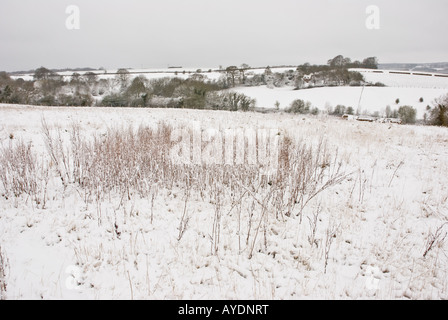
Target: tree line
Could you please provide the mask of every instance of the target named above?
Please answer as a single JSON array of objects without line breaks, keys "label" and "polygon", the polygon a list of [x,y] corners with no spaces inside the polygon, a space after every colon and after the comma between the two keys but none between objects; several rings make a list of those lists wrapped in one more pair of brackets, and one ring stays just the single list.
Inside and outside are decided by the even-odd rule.
[{"label": "tree line", "polygon": [[[316,66],[305,64],[283,72],[273,72],[269,66],[261,73],[254,73],[248,64],[243,64],[239,67],[233,66],[221,69],[221,77],[213,81],[208,80],[200,70],[186,80],[166,78],[149,81],[141,76],[131,79],[130,72],[126,69],[119,69],[113,79],[101,78],[91,70],[81,74],[76,71],[68,79],[56,72],[43,67],[36,69],[32,81],[26,81],[21,78],[14,81],[7,72],[0,72],[0,102],[5,103],[42,105],[83,106],[101,105],[155,107],[162,105],[171,107],[204,108],[215,106],[217,101],[230,101],[229,97],[219,97],[225,93],[217,94],[218,91],[238,86],[253,86],[266,85],[271,88],[286,86],[293,86],[297,89],[317,86],[340,85],[359,85],[364,82],[361,74],[347,70],[351,67],[377,67],[376,58],[368,58],[361,62],[353,62],[348,58],[338,56],[329,60],[328,65]],[[303,79],[305,75],[313,75],[309,82]],[[222,108],[235,108],[226,105]]]},{"label": "tree line", "polygon": [[[372,85],[366,83],[361,73],[351,70],[357,68],[378,69],[378,59],[375,57],[369,57],[361,61],[353,61],[349,58],[339,55],[329,60],[326,65],[313,65],[306,63],[282,72],[276,72],[269,66],[261,73],[256,74],[252,72],[252,68],[246,64],[239,66],[230,66],[222,70],[225,75],[225,79],[226,85],[231,87],[240,86],[253,86],[266,85],[270,88],[288,86],[293,86],[297,89],[331,86],[351,86]],[[379,83],[373,85],[382,85]]]},{"label": "tree line", "polygon": [[[244,111],[255,110],[256,101],[242,94],[226,90],[238,86],[256,86],[265,85],[269,88],[291,86],[297,90],[321,86],[336,86],[383,85],[366,83],[360,73],[350,69],[355,68],[378,68],[378,61],[376,57],[369,57],[360,62],[339,55],[328,61],[326,65],[311,65],[307,63],[275,73],[268,65],[263,72],[256,72],[248,65],[220,67],[221,76],[217,79],[209,80],[200,69],[187,78],[173,77],[158,78],[150,80],[143,76],[132,77],[128,69],[120,69],[110,78],[101,77],[92,71],[81,73],[75,72],[70,76],[63,76],[56,72],[43,67],[36,69],[32,80],[28,81],[21,78],[14,80],[7,72],[0,72],[0,103],[54,106],[83,106],[181,108]],[[433,106],[428,106],[425,115],[425,123],[437,125],[448,126],[448,95],[438,99]],[[305,113],[316,114],[320,111],[304,101],[294,101],[286,111],[293,113]],[[387,112],[389,117],[397,117],[409,119],[408,123],[415,122],[415,111],[406,106],[398,110]],[[329,114],[354,113],[353,107],[337,106],[335,110],[327,110]]]},{"label": "tree line", "polygon": [[95,72],[87,72],[83,74],[73,73],[68,79],[42,66],[34,72],[33,81],[26,81],[20,78],[14,81],[6,72],[0,72],[0,103],[23,104],[53,106],[96,106],[119,107],[158,107],[204,109],[236,110],[249,111],[255,107],[255,100],[238,93],[223,91],[230,86],[226,79],[212,81],[199,74],[194,74],[187,79],[175,77],[168,77],[149,80],[143,76],[132,77],[128,69],[119,69],[113,78],[109,79],[101,78]]}]

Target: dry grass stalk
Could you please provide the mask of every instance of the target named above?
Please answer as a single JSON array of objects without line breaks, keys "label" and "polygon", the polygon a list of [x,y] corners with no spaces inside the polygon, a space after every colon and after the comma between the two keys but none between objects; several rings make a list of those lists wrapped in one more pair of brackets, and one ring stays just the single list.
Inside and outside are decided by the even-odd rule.
[{"label": "dry grass stalk", "polygon": [[5,300],[6,298],[7,288],[7,284],[6,279],[7,275],[8,261],[3,251],[1,245],[0,248],[0,300]]},{"label": "dry grass stalk", "polygon": [[0,180],[4,190],[3,196],[8,199],[10,197],[19,197],[22,195],[27,195],[38,205],[45,207],[46,199],[46,191],[49,178],[48,166],[44,163],[40,164],[35,154],[31,148],[31,144],[25,144],[21,139],[17,142],[12,142],[6,147],[1,147],[0,160]]},{"label": "dry grass stalk", "polygon": [[430,232],[427,243],[425,247],[425,250],[422,257],[426,258],[427,254],[436,246],[443,244],[448,234],[447,231],[443,232],[443,228],[447,225],[448,225],[448,221],[442,224],[442,225],[438,227],[434,233]]},{"label": "dry grass stalk", "polygon": [[[59,129],[51,129],[44,119],[41,120],[49,158],[64,186],[74,185],[87,205],[91,202],[96,202],[98,220],[100,224],[103,218],[102,202],[119,199],[118,209],[135,197],[150,199],[151,223],[154,219],[153,212],[154,202],[159,190],[187,189],[183,213],[180,218],[178,240],[183,237],[189,221],[187,206],[191,193],[199,194],[205,202],[207,199],[214,204],[214,212],[211,239],[211,252],[218,254],[221,238],[223,213],[237,209],[238,221],[239,252],[244,252],[242,237],[243,224],[247,225],[246,249],[250,257],[253,256],[261,231],[266,248],[270,231],[269,224],[272,219],[284,219],[299,216],[301,222],[304,209],[320,194],[329,188],[343,181],[348,175],[344,174],[337,152],[331,153],[324,138],[313,145],[291,139],[286,135],[281,135],[279,143],[279,164],[275,172],[266,175],[261,164],[228,165],[210,164],[180,164],[173,161],[170,153],[175,143],[172,139],[173,127],[162,122],[153,127],[123,128],[108,129],[107,133],[84,136],[79,125],[73,124],[66,134]],[[37,162],[26,145],[21,145],[17,150],[23,157],[23,167],[31,173],[24,176],[29,179],[22,183],[20,188],[35,195],[42,178],[35,174]],[[12,160],[7,151],[2,156],[0,173],[5,189],[10,190],[10,180],[5,179],[5,168],[10,168]],[[184,125],[183,129],[191,130]],[[315,220],[314,233],[317,227]]]}]

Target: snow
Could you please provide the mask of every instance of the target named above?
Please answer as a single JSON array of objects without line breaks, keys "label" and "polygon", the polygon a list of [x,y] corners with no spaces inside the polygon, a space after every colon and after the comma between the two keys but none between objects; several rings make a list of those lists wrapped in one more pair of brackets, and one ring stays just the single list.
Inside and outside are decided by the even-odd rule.
[{"label": "snow", "polygon": [[[287,109],[296,98],[311,102],[313,106],[325,112],[329,107],[333,108],[340,104],[352,108],[362,114],[370,114],[378,112],[383,116],[388,105],[393,110],[406,105],[416,108],[417,112],[417,119],[423,119],[427,106],[432,106],[434,100],[448,93],[448,77],[425,76],[416,74],[408,75],[390,73],[399,71],[387,70],[357,69],[352,69],[362,74],[367,82],[374,83],[381,82],[388,87],[375,87],[371,86],[359,87],[326,87],[297,90],[293,87],[268,88],[267,86],[247,87],[238,87],[233,90],[246,95],[256,100],[258,108],[274,108],[277,100],[280,104],[280,109]],[[398,98],[400,103],[395,103]],[[419,101],[423,97],[423,102]]]},{"label": "snow", "polygon": [[[215,69],[217,68],[144,68],[140,69],[124,68],[130,72],[131,77],[135,77],[141,75],[149,80],[162,78],[165,77],[176,77],[186,79],[190,77],[199,70],[201,70],[201,74],[205,77],[211,80],[217,80],[223,74]],[[119,69],[109,69],[107,70],[100,70],[88,71],[98,75],[98,79],[114,79]],[[11,75],[12,80],[21,78],[27,81],[31,81],[35,79],[33,74]],[[57,73],[63,77],[65,81],[70,81],[74,71],[65,71]],[[87,73],[87,71],[76,71],[78,74],[83,75]],[[212,73],[208,71],[212,69]]]},{"label": "snow", "polygon": [[[361,69],[353,69],[353,70],[361,73],[367,82],[375,83],[380,82],[390,87],[403,87],[422,88],[443,89],[448,90],[448,74],[437,74],[422,72],[403,71],[393,70],[383,70]],[[408,74],[402,74],[404,73],[410,73]]]},{"label": "snow", "polygon": [[[277,101],[280,103],[280,109],[287,109],[295,99],[300,99],[311,102],[313,106],[318,108],[322,111],[326,111],[328,107],[335,107],[340,104],[347,107],[351,106],[356,111],[363,113],[373,113],[377,111],[381,114],[384,114],[387,106],[390,106],[392,110],[397,109],[401,106],[407,105],[412,106],[417,109],[417,118],[422,119],[428,105],[432,105],[433,101],[443,95],[448,93],[448,89],[414,88],[388,87],[328,87],[296,90],[292,87],[283,87],[270,89],[265,86],[260,86],[256,87],[243,87],[232,89],[255,99],[259,108],[274,108]],[[397,99],[399,99],[399,104],[395,104]],[[423,102],[420,102],[420,98],[423,98]]]},{"label": "snow", "polygon": [[[322,193],[305,211],[302,220],[295,216],[278,218],[269,214],[265,242],[260,234],[251,260],[245,238],[250,203],[242,203],[241,226],[236,212],[230,210],[230,204],[223,204],[219,253],[215,255],[210,248],[215,205],[194,192],[187,204],[189,224],[182,238],[178,241],[178,227],[185,203],[185,191],[176,187],[159,190],[151,210],[150,199],[135,197],[121,205],[118,196],[99,203],[84,203],[76,184],[63,188],[54,171],[48,187],[48,203],[44,209],[25,196],[6,199],[0,196],[0,246],[8,259],[6,299],[448,299],[448,262],[446,241],[442,241],[423,258],[428,239],[448,218],[448,186],[445,181],[448,170],[448,132],[446,128],[351,122],[321,115],[317,117],[216,111],[165,109],[35,107],[31,106],[0,105],[0,142],[4,147],[21,139],[32,144],[32,148],[43,157],[47,155],[43,141],[41,119],[45,118],[50,127],[66,132],[73,122],[80,124],[82,136],[106,133],[108,128],[154,126],[161,121],[174,124],[191,124],[198,121],[203,128],[276,128],[308,141],[326,139],[331,151],[336,151],[346,173],[352,173],[346,180]],[[292,91],[287,89],[245,88],[259,95],[278,92],[282,105],[297,94],[312,90]],[[337,231],[329,252],[328,264],[325,271],[325,234],[334,227]],[[321,207],[314,244],[310,244],[310,222]],[[345,95],[336,92],[328,101],[334,105]],[[345,94],[360,88],[330,88],[335,90],[348,89]]]}]

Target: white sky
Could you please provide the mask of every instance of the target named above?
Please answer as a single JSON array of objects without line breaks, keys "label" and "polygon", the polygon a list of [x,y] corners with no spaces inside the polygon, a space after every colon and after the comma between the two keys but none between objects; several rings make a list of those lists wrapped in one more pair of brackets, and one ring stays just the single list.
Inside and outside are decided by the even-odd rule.
[{"label": "white sky", "polygon": [[[138,68],[163,67],[170,65],[181,65],[185,67],[212,67],[247,64],[254,66],[311,63],[320,64],[339,54],[360,60],[370,56],[378,56],[380,63],[395,62],[435,62],[448,61],[448,40],[446,42],[448,1],[444,0],[313,0],[68,0],[0,0],[0,70],[12,71],[34,69],[41,66],[50,68],[101,67],[111,68],[126,67]],[[80,10],[80,30],[70,30],[66,29],[66,9],[68,5],[77,5]],[[366,11],[367,5],[376,5],[380,10],[380,30],[368,30],[365,25],[367,17]]]}]

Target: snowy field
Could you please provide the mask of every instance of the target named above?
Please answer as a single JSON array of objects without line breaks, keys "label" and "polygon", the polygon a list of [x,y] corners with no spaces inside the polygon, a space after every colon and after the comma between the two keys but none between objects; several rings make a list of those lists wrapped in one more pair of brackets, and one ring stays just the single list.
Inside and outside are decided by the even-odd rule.
[{"label": "snowy field", "polygon": [[383,70],[361,69],[353,69],[353,71],[357,71],[362,74],[367,82],[375,83],[380,82],[391,87],[404,87],[421,88],[444,89],[448,89],[448,74],[435,74],[423,72],[400,71],[392,70]]},{"label": "snowy field", "polygon": [[325,111],[340,104],[353,109],[361,114],[372,114],[376,112],[383,116],[388,105],[393,110],[405,105],[414,107],[417,111],[417,119],[423,119],[427,106],[432,106],[435,99],[440,97],[448,92],[448,77],[438,77],[432,76],[395,74],[387,70],[377,70],[373,71],[368,69],[352,69],[361,73],[366,81],[372,83],[382,82],[387,87],[330,87],[296,90],[292,87],[270,88],[266,86],[236,88],[235,91],[245,94],[256,100],[258,108],[275,108],[276,101],[280,103],[280,109],[287,109],[296,98],[311,102],[313,106]]},{"label": "snowy field", "polygon": [[[448,186],[445,179],[448,169],[448,132],[446,128],[353,122],[325,116],[314,117],[289,115],[170,109],[86,108],[67,108],[0,105],[0,140],[4,156],[22,141],[34,152],[37,176],[43,176],[35,194],[10,195],[0,177],[0,246],[2,258],[0,267],[1,295],[7,299],[448,299],[448,244],[445,238],[448,231]],[[61,161],[63,154],[75,160],[77,154],[71,151],[80,142],[97,141],[99,146],[110,141],[122,141],[115,147],[124,148],[122,140],[111,140],[114,132],[127,132],[144,127],[160,129],[161,123],[188,128],[195,123],[204,129],[214,129],[220,132],[231,129],[276,129],[280,137],[287,137],[292,145],[303,143],[316,163],[314,174],[320,171],[319,177],[309,177],[324,182],[334,174],[342,177],[329,186],[307,185],[300,191],[310,199],[301,211],[287,212],[283,197],[291,193],[295,171],[285,180],[275,177],[260,186],[241,187],[236,177],[230,178],[236,185],[206,185],[186,190],[178,179],[171,183],[147,181],[148,195],[142,196],[131,188],[125,193],[97,189],[90,195],[86,186],[76,182],[61,181]],[[290,91],[283,89],[246,88],[243,92],[263,96],[257,90],[283,93],[267,102],[270,108],[277,99],[284,106],[290,98],[302,97],[312,90]],[[44,127],[61,147],[54,158],[50,157]],[[396,90],[388,99],[418,99],[424,92],[399,96]],[[439,94],[429,91],[424,95],[425,103]],[[334,105],[345,102],[324,97]],[[319,147],[319,140],[327,146],[324,153]],[[360,88],[335,88],[358,92]],[[131,155],[116,154],[118,160]],[[300,201],[288,204],[297,209]],[[80,177],[93,182],[97,177]],[[152,141],[162,148],[164,141]],[[74,168],[85,169],[67,160]],[[207,177],[221,182],[221,177]],[[3,160],[0,172],[7,167]],[[390,88],[370,88],[386,91]]]},{"label": "snowy field", "polygon": [[432,106],[434,99],[438,98],[448,92],[448,77],[442,77],[418,75],[392,73],[387,70],[352,69],[361,73],[366,81],[372,83],[382,82],[387,87],[330,87],[296,90],[292,87],[270,88],[266,86],[234,88],[234,90],[255,99],[259,108],[274,108],[277,102],[280,103],[280,109],[287,109],[296,98],[311,102],[313,106],[322,111],[326,111],[340,104],[353,109],[361,114],[372,114],[376,112],[383,116],[388,105],[393,110],[405,105],[414,107],[417,111],[417,119],[423,119],[427,106]]},{"label": "snowy field", "polygon": [[[434,100],[447,93],[448,89],[418,88],[394,87],[328,87],[296,90],[292,87],[275,88],[271,89],[266,86],[259,86],[257,87],[245,87],[232,89],[255,99],[259,108],[268,108],[273,109],[277,100],[280,104],[280,109],[284,109],[289,108],[292,102],[296,99],[300,99],[311,102],[313,106],[318,108],[322,111],[333,109],[338,105],[350,106],[361,114],[370,114],[377,111],[383,116],[388,105],[393,110],[405,105],[414,107],[417,111],[417,119],[423,119],[424,114],[428,105],[432,106]],[[395,102],[399,98],[399,105]],[[423,98],[423,102],[420,102],[420,98]]]}]

